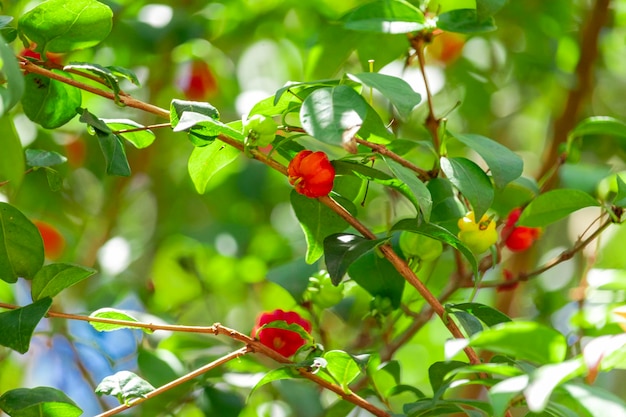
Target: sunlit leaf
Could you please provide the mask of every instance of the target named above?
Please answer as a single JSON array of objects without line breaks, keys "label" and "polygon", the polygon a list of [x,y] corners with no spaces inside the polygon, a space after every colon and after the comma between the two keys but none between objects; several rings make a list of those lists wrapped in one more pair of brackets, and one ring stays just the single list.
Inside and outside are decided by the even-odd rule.
[{"label": "sunlit leaf", "polygon": [[543,227],[555,222],[580,209],[592,206],[599,206],[598,202],[588,194],[582,191],[574,189],[558,189],[543,193],[536,197],[523,211],[518,221],[518,225],[534,227]]},{"label": "sunlit leaf", "polygon": [[[25,90],[22,100],[22,105],[24,112],[30,120],[39,124],[43,127],[49,129],[54,129],[64,125],[76,116],[76,109],[80,107],[82,99],[80,90],[77,88],[64,83],[38,74],[31,73],[24,76],[25,84]],[[66,77],[72,77],[68,74],[53,69],[56,74],[61,74]]]},{"label": "sunlit leaf", "polygon": [[[126,140],[127,140],[137,148],[142,149],[151,145],[155,139],[155,134],[150,130],[145,128],[145,126],[128,119],[101,119],[116,135]],[[131,132],[123,132],[126,130],[136,130]]]},{"label": "sunlit leaf", "polygon": [[83,414],[82,410],[63,392],[54,388],[48,387],[37,387],[32,389],[26,388],[20,388],[11,390],[4,393],[0,398],[0,410],[12,417],[78,417]]},{"label": "sunlit leaf", "polygon": [[485,212],[490,208],[494,198],[494,189],[489,178],[481,168],[473,162],[465,158],[459,157],[450,158],[442,157],[440,160],[441,168],[446,176],[471,204],[476,219],[480,219]]},{"label": "sunlit leaf", "polygon": [[424,28],[425,19],[423,14],[419,9],[407,2],[402,0],[380,0],[366,4],[355,9],[343,18],[345,27],[352,30],[380,33],[386,33],[397,34],[418,31]]},{"label": "sunlit leaf", "polygon": [[376,89],[392,103],[398,111],[399,115],[403,118],[407,118],[415,107],[421,102],[421,97],[419,93],[415,92],[407,82],[400,78],[383,74],[370,72],[368,73],[350,74],[349,76],[369,87]]},{"label": "sunlit leaf", "polygon": [[214,175],[222,169],[237,159],[241,152],[230,145],[215,141],[203,147],[195,147],[189,158],[188,165],[188,171],[196,190],[199,194],[203,194],[206,190],[209,182]]},{"label": "sunlit leaf", "polygon": [[386,241],[386,239],[371,240],[350,234],[334,234],[324,238],[324,253],[327,270],[334,285],[338,285],[352,263],[361,256]]},{"label": "sunlit leaf", "polygon": [[352,356],[343,351],[337,350],[325,352],[324,357],[327,361],[327,365],[325,369],[334,379],[338,383],[345,389],[348,389],[348,385],[361,373],[359,367]]},{"label": "sunlit leaf", "polygon": [[53,263],[45,266],[39,270],[33,279],[31,287],[31,294],[34,301],[47,297],[54,297],[63,290],[95,274],[97,271],[93,269],[77,265],[61,263]]},{"label": "sunlit leaf", "polygon": [[116,396],[120,402],[126,403],[133,399],[143,397],[155,389],[152,385],[132,372],[128,371],[120,371],[113,375],[105,377],[98,385],[95,390],[96,394],[101,395],[107,395]]},{"label": "sunlit leaf", "polygon": [[[90,314],[90,317],[116,320],[121,321],[126,321],[137,324],[138,320],[123,311],[111,308],[102,308]],[[137,329],[136,326],[120,324],[106,323],[94,321],[90,321],[90,325],[99,332],[108,332],[123,329]],[[151,329],[144,328],[140,329],[146,333],[152,333]]]}]

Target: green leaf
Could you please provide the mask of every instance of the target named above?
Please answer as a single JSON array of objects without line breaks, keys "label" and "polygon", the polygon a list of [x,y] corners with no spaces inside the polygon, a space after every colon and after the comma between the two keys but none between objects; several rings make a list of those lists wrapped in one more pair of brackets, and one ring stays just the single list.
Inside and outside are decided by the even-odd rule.
[{"label": "green leaf", "polygon": [[32,389],[26,388],[20,388],[11,390],[4,393],[0,398],[0,409],[5,413],[11,417],[78,417],[82,415],[82,411],[66,394],[59,390],[48,387],[37,387]]},{"label": "green leaf", "polygon": [[[39,124],[43,127],[49,129],[55,129],[69,122],[76,114],[76,109],[80,107],[82,99],[81,95],[81,91],[77,88],[64,83],[41,75],[31,73],[24,76],[25,84],[25,90],[22,100],[22,104],[24,112],[30,120]],[[68,74],[57,70],[51,70],[57,74],[61,74],[66,77],[72,77]]]},{"label": "green leaf", "polygon": [[474,316],[464,311],[453,310],[449,313],[455,316],[467,334],[468,336],[472,336],[484,330],[484,328],[481,322]]},{"label": "green leaf", "polygon": [[216,120],[219,120],[220,116],[219,111],[215,107],[208,103],[204,102],[185,101],[183,100],[173,99],[170,105],[170,120],[172,127],[176,127],[180,118],[184,112],[189,112],[198,113]]},{"label": "green leaf", "polygon": [[361,372],[358,365],[352,356],[343,351],[337,350],[333,350],[325,353],[323,357],[327,360],[327,365],[325,369],[342,388],[347,391],[349,389],[348,386]]},{"label": "green leaf", "polygon": [[386,239],[371,240],[350,234],[334,234],[324,238],[324,253],[327,270],[334,285],[339,285],[344,276],[351,264],[364,254],[385,242]]},{"label": "green leaf", "polygon": [[197,192],[200,194],[204,193],[211,178],[220,170],[236,160],[240,153],[239,150],[229,145],[219,142],[213,142],[204,147],[195,147],[190,156],[188,163],[188,171]]},{"label": "green leaf", "polygon": [[606,135],[626,139],[626,123],[614,118],[605,116],[593,116],[585,119],[578,123],[576,127],[570,132],[568,139],[570,143],[574,138],[590,135]]},{"label": "green leaf", "polygon": [[495,308],[479,303],[463,303],[459,304],[446,305],[446,309],[451,310],[453,309],[467,312],[476,317],[489,326],[493,326],[497,324],[512,321],[509,317]]},{"label": "green leaf", "polygon": [[[131,120],[125,119],[101,119],[116,135],[126,140],[127,140],[137,148],[142,149],[151,145],[155,141],[155,136],[153,132],[142,125]],[[143,129],[132,132],[121,132],[124,130],[133,130],[135,129]]]},{"label": "green leaf", "polygon": [[[3,188],[3,192],[10,196],[19,189],[24,177],[25,165],[24,154],[21,142],[13,123],[13,118],[9,115],[0,116],[0,130],[2,133],[2,152],[0,152],[0,183],[7,181]],[[2,88],[0,85],[0,98],[1,100]]]},{"label": "green leaf", "polygon": [[450,158],[442,157],[440,160],[440,167],[447,177],[471,204],[476,219],[480,219],[490,207],[494,198],[494,189],[489,178],[481,168],[473,162],[465,158],[459,157]]},{"label": "green leaf", "polygon": [[97,131],[100,146],[104,156],[106,165],[106,171],[108,175],[126,176],[130,176],[131,170],[127,159],[123,141],[117,135],[111,134],[105,134],[99,131]]},{"label": "green leaf", "polygon": [[271,328],[287,330],[297,333],[301,338],[307,342],[305,345],[311,345],[314,343],[314,339],[312,335],[305,330],[302,326],[296,323],[288,323],[282,320],[278,320],[266,324],[262,326],[258,329],[257,334],[261,331],[261,329]]},{"label": "green leaf", "polygon": [[512,356],[519,360],[527,360],[541,364],[562,362],[565,357],[567,350],[567,344],[564,336],[556,330],[534,322],[516,321],[511,321],[495,325],[474,336],[470,340],[470,346],[477,348],[483,348],[494,352]]},{"label": "green leaf", "polygon": [[[111,308],[102,308],[92,313],[89,317],[97,318],[101,318],[125,321],[137,323],[139,321],[123,311]],[[90,325],[96,330],[100,332],[108,332],[123,329],[137,329],[137,327],[130,325],[105,323],[90,321]],[[141,328],[144,333],[152,333],[151,329]]]},{"label": "green leaf", "polygon": [[509,183],[521,176],[523,169],[523,160],[516,154],[504,146],[488,138],[479,135],[471,134],[453,134],[453,136],[479,154],[485,161],[489,167],[492,177],[497,188],[502,189]]},{"label": "green leaf", "polygon": [[[188,131],[191,139],[195,146],[205,146],[217,136],[223,134],[238,141],[243,142],[245,138],[242,134],[240,130],[235,130],[230,126],[219,121],[209,116],[194,112],[184,111],[181,116],[173,132]],[[201,139],[199,141],[193,138]]]},{"label": "green leaf", "polygon": [[601,388],[587,385],[582,385],[571,383],[567,383],[563,387],[573,401],[577,403],[593,417],[626,417],[626,404],[622,399],[607,391]]},{"label": "green leaf", "polygon": [[[0,78],[4,81],[0,86],[0,116],[4,115],[20,101],[24,92],[24,77],[17,62],[14,52],[11,47],[6,44],[4,38],[0,36],[0,62],[3,62],[0,66]],[[7,35],[4,32],[2,36]]]},{"label": "green leaf", "polygon": [[112,74],[119,78],[123,78],[126,79],[136,86],[140,86],[141,85],[135,73],[129,69],[118,66],[107,66],[106,69],[110,70]]},{"label": "green leaf", "polygon": [[300,112],[300,119],[303,127],[308,134],[321,141],[334,145],[349,145],[352,139],[360,128],[367,114],[367,104],[359,94],[350,87],[342,85],[332,88],[328,87],[315,90],[304,100]]},{"label": "green leaf", "polygon": [[415,219],[404,219],[395,224],[390,231],[406,230],[421,234],[436,239],[453,247],[461,252],[466,258],[470,264],[475,275],[478,276],[478,267],[476,259],[470,249],[466,246],[453,234],[446,229],[436,224],[432,223],[419,222]]},{"label": "green leaf", "polygon": [[349,77],[367,86],[377,90],[393,104],[402,118],[405,119],[409,117],[412,111],[421,101],[421,95],[413,90],[407,82],[400,78],[378,73],[361,73],[357,74],[348,74]]},{"label": "green leaf", "polygon": [[348,223],[343,218],[316,199],[309,198],[299,194],[293,189],[290,196],[292,206],[303,230],[307,243],[306,263],[311,264],[318,260],[322,255],[324,251],[323,242],[326,237],[335,233],[340,233],[348,227]]},{"label": "green leaf", "polygon": [[259,388],[268,383],[279,380],[290,379],[294,379],[299,377],[299,373],[291,366],[287,366],[275,369],[274,369],[264,375],[256,384],[249,393],[249,397]]},{"label": "green leaf", "polygon": [[275,283],[283,288],[298,302],[302,301],[303,295],[307,289],[309,284],[309,277],[318,272],[318,268],[305,262],[303,259],[296,259],[295,261],[279,266],[270,270],[267,275],[268,281]]},{"label": "green leaf", "polygon": [[72,62],[63,68],[66,71],[71,69],[87,71],[92,73],[101,79],[113,92],[115,96],[115,103],[120,104],[119,94],[120,92],[119,80],[113,73],[111,70],[98,64],[93,63],[79,62]]},{"label": "green leaf", "polygon": [[389,158],[382,156],[385,162],[393,174],[400,180],[407,185],[419,203],[419,208],[426,222],[429,222],[433,203],[430,192],[425,184],[417,178],[416,173],[409,169],[401,165],[397,162]]},{"label": "green leaf", "polygon": [[23,354],[29,350],[30,342],[36,327],[42,319],[47,313],[52,304],[52,298],[45,298],[24,307],[9,311],[0,313],[0,329],[3,329],[0,333],[0,345],[5,346]]},{"label": "green leaf", "polygon": [[345,27],[352,30],[378,33],[399,34],[407,33],[422,30],[425,26],[425,18],[423,13],[417,8],[406,1],[398,0],[378,0],[356,8],[343,18]]},{"label": "green leaf", "polygon": [[48,167],[57,165],[65,163],[68,159],[66,157],[56,152],[36,149],[28,149],[25,151],[26,161],[27,165],[31,167]]},{"label": "green leaf", "polygon": [[494,19],[490,16],[483,17],[478,14],[477,10],[473,9],[456,9],[440,14],[437,19],[437,27],[445,31],[470,34],[488,32],[496,30]]},{"label": "green leaf", "polygon": [[458,368],[465,367],[469,364],[458,361],[447,361],[445,362],[436,362],[431,365],[428,370],[430,383],[434,394],[434,398],[437,399],[441,398],[448,386],[451,379],[448,375],[450,372]]},{"label": "green leaf", "polygon": [[99,395],[107,395],[116,396],[120,402],[128,403],[130,400],[143,397],[155,389],[152,385],[132,372],[128,371],[120,371],[113,375],[105,377],[98,385],[95,390],[95,393]]},{"label": "green leaf", "polygon": [[522,375],[511,378],[509,378],[495,385],[488,391],[488,395],[493,408],[493,417],[503,417],[508,409],[511,401],[521,393],[527,386],[529,379],[529,375]]},{"label": "green leaf", "polygon": [[18,24],[18,30],[24,34],[32,41],[37,44],[36,51],[41,53],[50,52],[66,52],[93,47],[106,38],[111,30],[113,13],[109,7],[95,0],[74,0],[70,2],[63,0],[48,0],[36,6],[20,18]]},{"label": "green leaf", "polygon": [[61,263],[53,263],[45,266],[39,270],[33,279],[31,287],[31,292],[32,298],[36,301],[46,297],[54,297],[63,290],[95,274],[97,271],[93,269],[77,265]]},{"label": "green leaf", "polygon": [[579,358],[561,363],[546,365],[539,368],[532,372],[530,381],[527,387],[525,388],[524,393],[529,410],[535,412],[542,412],[546,407],[551,395],[555,388],[567,381],[579,376],[585,371],[584,362]]},{"label": "green leaf", "polygon": [[377,251],[370,251],[359,258],[349,267],[348,272],[351,278],[374,297],[388,298],[394,308],[399,308],[405,284],[405,280],[388,260],[377,253]]},{"label": "green leaf", "polygon": [[503,8],[508,1],[509,0],[476,0],[476,8],[479,20],[487,18],[496,14],[499,10]]},{"label": "green leaf", "polygon": [[37,227],[17,209],[8,203],[0,202],[0,279],[10,283],[16,282],[18,277],[22,277],[30,280],[44,264],[44,258],[43,242]]},{"label": "green leaf", "polygon": [[600,205],[595,199],[588,194],[582,191],[574,189],[558,189],[546,192],[536,197],[523,211],[518,221],[518,225],[533,227],[544,227],[559,220],[580,209],[587,207]]}]

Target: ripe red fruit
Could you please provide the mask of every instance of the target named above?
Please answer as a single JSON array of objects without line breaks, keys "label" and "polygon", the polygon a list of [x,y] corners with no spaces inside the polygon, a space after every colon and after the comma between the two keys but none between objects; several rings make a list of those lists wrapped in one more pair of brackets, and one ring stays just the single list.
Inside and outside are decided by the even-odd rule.
[{"label": "ripe red fruit", "polygon": [[201,60],[193,60],[183,68],[182,75],[178,80],[177,84],[184,94],[187,99],[194,101],[201,101],[213,95],[217,92],[217,82],[210,68],[206,62]]},{"label": "ripe red fruit", "polygon": [[517,252],[524,251],[531,247],[535,240],[539,238],[541,234],[541,229],[537,228],[522,226],[514,226],[522,213],[522,208],[516,208],[509,213],[504,227],[501,232],[501,237],[504,241],[506,247],[512,251]]},{"label": "ripe red fruit", "polygon": [[[41,60],[41,55],[37,52],[36,52],[31,49],[27,49],[25,48],[18,54],[23,57],[32,58],[37,60]],[[46,54],[47,60],[55,64],[62,65],[62,55],[57,53],[53,53],[47,52]]]},{"label": "ripe red fruit", "polygon": [[289,357],[296,353],[299,348],[303,346],[306,342],[301,335],[296,332],[290,330],[275,328],[267,328],[259,329],[265,325],[277,321],[283,321],[288,324],[299,324],[307,333],[311,333],[312,327],[310,322],[300,316],[297,312],[288,311],[288,312],[278,309],[271,312],[267,312],[260,314],[250,336],[257,337],[262,344],[270,348],[284,356]]},{"label": "ripe red fruit", "polygon": [[290,184],[292,184],[297,192],[311,198],[315,198],[328,195],[332,189],[335,176],[335,171],[326,154],[320,151],[314,152],[309,150],[305,150],[298,153],[290,162],[288,166],[288,176]]},{"label": "ripe red fruit", "polygon": [[62,234],[51,224],[41,221],[32,221],[39,230],[43,241],[45,257],[51,260],[56,260],[60,258],[65,248],[65,240]]}]

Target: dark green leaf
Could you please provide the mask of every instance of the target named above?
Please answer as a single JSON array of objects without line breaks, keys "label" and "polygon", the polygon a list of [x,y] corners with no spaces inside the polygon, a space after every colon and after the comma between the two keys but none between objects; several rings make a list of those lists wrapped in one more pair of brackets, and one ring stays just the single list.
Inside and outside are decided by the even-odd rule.
[{"label": "dark green leaf", "polygon": [[517,224],[532,227],[543,227],[555,222],[582,208],[593,206],[599,206],[599,202],[585,192],[574,189],[558,189],[543,193],[536,197],[523,211]]},{"label": "dark green leaf", "polygon": [[324,251],[324,238],[335,233],[340,233],[348,227],[348,223],[339,215],[316,199],[309,198],[299,194],[294,190],[291,191],[291,204],[304,232],[307,243],[307,247],[306,262],[311,264],[318,260],[322,255]]},{"label": "dark green leaf", "polygon": [[479,154],[485,161],[489,167],[494,182],[497,188],[501,189],[514,180],[521,176],[523,169],[523,160],[516,154],[504,146],[488,138],[479,135],[471,134],[453,134],[453,136]]},{"label": "dark green leaf", "polygon": [[361,96],[350,87],[342,85],[332,88],[328,87],[315,90],[304,100],[300,112],[300,119],[303,127],[308,134],[321,141],[334,145],[349,145],[361,126],[367,114],[367,104]]},{"label": "dark green leaf", "polygon": [[23,354],[29,350],[31,338],[36,327],[44,316],[46,315],[52,303],[52,298],[45,298],[27,306],[6,312],[0,313],[0,329],[3,329],[0,333],[0,345],[5,346]]},{"label": "dark green leaf", "polygon": [[489,326],[493,326],[500,323],[512,321],[509,317],[495,308],[479,303],[463,303],[459,304],[452,304],[445,307],[450,310],[455,309],[464,311],[476,317]]},{"label": "dark green leaf", "polygon": [[386,239],[371,240],[350,234],[334,234],[324,238],[324,253],[327,270],[334,285],[339,285],[350,265],[361,256],[386,241]]},{"label": "dark green leaf", "polygon": [[417,178],[416,173],[395,161],[390,158],[383,157],[384,160],[393,174],[400,180],[407,185],[419,203],[419,208],[426,222],[429,222],[432,208],[432,198],[430,192],[424,183]]},{"label": "dark green leaf", "polygon": [[[442,397],[450,378],[451,377],[445,378],[452,370],[467,366],[467,363],[458,361],[448,361],[446,362],[434,362],[429,368],[429,380],[434,394],[434,398],[437,399]],[[440,392],[441,387],[444,387],[444,390]]]},{"label": "dark green leaf", "polygon": [[494,15],[506,4],[508,0],[476,0],[476,8],[479,20],[482,20]]},{"label": "dark green leaf", "polygon": [[82,411],[66,394],[59,390],[48,387],[37,387],[32,389],[24,388],[15,389],[5,392],[0,398],[0,409],[11,417],[78,417],[82,415]]},{"label": "dark green leaf", "polygon": [[407,82],[400,78],[378,73],[361,73],[348,76],[368,86],[377,90],[391,102],[396,108],[400,116],[405,119],[409,117],[414,107],[418,105],[421,101],[421,97],[419,93],[415,92]]},{"label": "dark green leaf", "polygon": [[300,302],[304,293],[309,285],[309,277],[318,272],[318,268],[305,262],[303,259],[298,259],[290,263],[279,266],[270,270],[267,275],[268,281],[276,283],[286,290],[297,302]]},{"label": "dark green leaf", "polygon": [[394,308],[399,308],[405,283],[404,279],[387,259],[381,256],[375,251],[370,251],[362,256],[351,265],[348,270],[350,277],[373,296],[376,297],[388,298]]},{"label": "dark green leaf", "polygon": [[335,381],[341,385],[344,390],[348,390],[348,386],[361,372],[358,365],[348,353],[338,350],[332,350],[334,351],[329,351],[324,354],[324,358],[328,362],[325,370],[333,377]]},{"label": "dark green leaf", "polygon": [[95,0],[74,0],[70,2],[63,0],[48,0],[36,6],[21,17],[18,23],[18,30],[22,32],[37,45],[36,52],[66,52],[93,47],[106,38],[111,30],[113,13],[109,7]]},{"label": "dark green leaf", "polygon": [[431,195],[433,202],[430,221],[439,225],[455,233],[459,230],[457,224],[459,218],[465,215],[466,210],[456,196],[456,191],[449,180],[446,178],[434,178],[428,182],[427,187]]},{"label": "dark green leaf", "polygon": [[364,5],[355,9],[344,17],[345,27],[352,30],[380,33],[398,34],[418,31],[424,28],[425,19],[423,14],[419,9],[407,2],[402,0],[379,0]]},{"label": "dark green leaf", "polygon": [[91,129],[90,133],[95,135],[94,131],[106,134],[111,134],[112,131],[103,120],[91,113],[87,109],[79,108],[75,110],[80,116],[79,121],[88,125]]},{"label": "dark green leaf", "polygon": [[[24,76],[25,84],[25,90],[22,100],[23,109],[28,118],[33,121],[48,129],[55,129],[69,122],[76,114],[76,109],[80,107],[82,98],[80,90],[77,88],[53,79],[37,74],[31,73]],[[58,74],[61,74],[66,77],[70,77],[70,75],[56,70],[52,71]]]},{"label": "dark green leaf", "polygon": [[[131,120],[125,119],[101,119],[115,134],[127,140],[137,148],[142,149],[151,145],[155,141],[155,136],[153,132],[142,125]],[[132,132],[124,132],[124,130],[137,130]]]},{"label": "dark green leaf", "polygon": [[127,402],[135,398],[141,398],[155,389],[152,385],[135,374],[129,371],[120,371],[113,375],[104,378],[98,385],[95,390],[96,394],[101,395],[107,395],[116,396],[120,402]]},{"label": "dark green leaf", "polygon": [[477,318],[470,314],[464,311],[452,311],[451,314],[455,316],[469,337],[480,332],[483,330],[483,326],[481,322]]},{"label": "dark green leaf", "polygon": [[72,62],[65,66],[64,70],[74,69],[75,70],[82,70],[90,72],[100,78],[107,86],[111,88],[115,96],[115,100],[119,105],[119,95],[120,89],[119,84],[119,80],[111,70],[98,64],[93,63],[79,62]]},{"label": "dark green leaf", "polygon": [[0,202],[0,279],[11,283],[16,281],[19,276],[27,279],[31,279],[43,265],[44,259],[43,241],[37,227],[17,209],[8,203]]},{"label": "dark green leaf", "polygon": [[58,165],[66,162],[67,158],[60,154],[56,152],[36,149],[27,149],[25,153],[27,165],[31,167],[48,167]]},{"label": "dark green leaf", "polygon": [[77,265],[58,263],[53,263],[45,266],[39,270],[33,279],[31,287],[31,292],[32,298],[36,301],[46,297],[54,297],[63,290],[95,274],[97,271],[93,269]]},{"label": "dark green leaf", "polygon": [[441,168],[447,177],[471,204],[476,219],[480,219],[490,207],[494,198],[494,189],[489,178],[481,168],[473,162],[465,158],[458,157],[452,158],[441,157],[440,162]]},{"label": "dark green leaf", "polygon": [[[138,322],[138,320],[123,311],[111,308],[103,308],[91,313],[89,317],[109,319],[132,322]],[[130,325],[106,323],[90,321],[91,326],[98,331],[103,332],[108,332],[123,329],[137,329],[137,327]],[[146,333],[152,333],[151,329],[144,328],[140,329]]]},{"label": "dark green leaf", "polygon": [[105,158],[107,175],[130,176],[131,170],[127,159],[123,141],[116,135],[110,134],[105,134],[98,132],[98,137],[100,146]]},{"label": "dark green leaf", "polygon": [[3,82],[0,86],[0,116],[4,115],[20,101],[24,92],[24,77],[17,62],[14,51],[5,42],[6,36],[11,34],[3,33],[0,39],[0,59],[2,63],[0,67],[0,76]]},{"label": "dark green leaf", "polygon": [[437,21],[437,27],[445,31],[452,32],[472,34],[475,33],[481,33],[493,31],[497,29],[495,25],[494,19],[490,16],[483,17],[478,15],[477,9],[456,9],[440,14]]},{"label": "dark green leaf", "polygon": [[114,75],[119,78],[125,78],[133,84],[140,87],[140,83],[135,73],[128,69],[118,66],[107,66],[106,68]]},{"label": "dark green leaf", "polygon": [[204,193],[211,178],[219,171],[237,159],[240,154],[239,150],[221,142],[215,141],[204,147],[195,147],[189,158],[188,165],[188,171],[197,192],[200,194]]}]

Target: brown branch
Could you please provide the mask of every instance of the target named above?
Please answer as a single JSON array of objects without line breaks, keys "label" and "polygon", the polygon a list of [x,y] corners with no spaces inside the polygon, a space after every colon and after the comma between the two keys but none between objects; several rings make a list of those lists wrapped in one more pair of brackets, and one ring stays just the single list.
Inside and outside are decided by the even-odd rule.
[{"label": "brown branch", "polygon": [[397,162],[401,165],[417,173],[418,177],[421,181],[426,181],[434,177],[430,173],[420,168],[393,152],[383,145],[374,143],[357,138],[356,142],[371,149],[376,152],[382,155],[387,156]]},{"label": "brown branch", "polygon": [[[592,90],[593,70],[598,54],[598,44],[600,33],[608,18],[610,4],[610,0],[596,0],[591,11],[588,15],[588,19],[581,34],[580,43],[580,57],[575,71],[576,85],[569,91],[563,112],[554,122],[554,130],[552,140],[544,156],[543,164],[536,178],[544,178],[559,161],[559,149],[562,144],[566,143],[569,132],[573,129],[578,121],[581,110]],[[546,182],[543,189],[551,189],[555,184],[556,176],[551,176]]]}]

